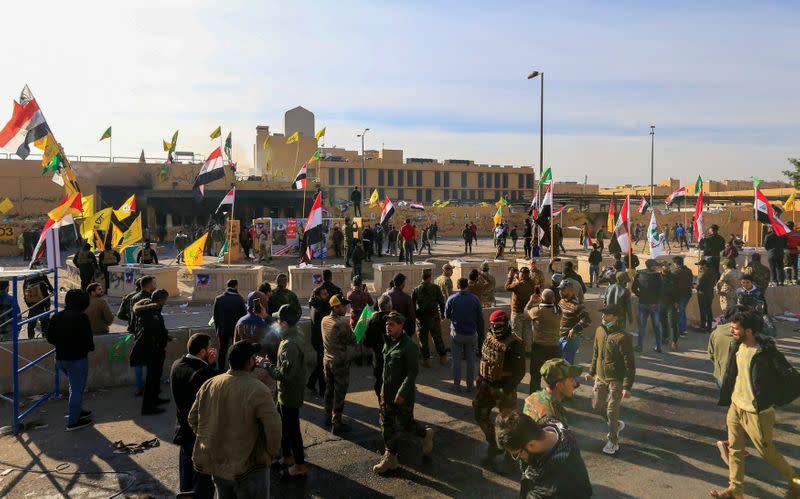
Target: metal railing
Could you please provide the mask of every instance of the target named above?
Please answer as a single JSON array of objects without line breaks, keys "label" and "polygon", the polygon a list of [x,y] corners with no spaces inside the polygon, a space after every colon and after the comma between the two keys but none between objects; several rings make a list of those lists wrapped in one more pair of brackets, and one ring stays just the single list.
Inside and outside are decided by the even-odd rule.
[{"label": "metal railing", "polygon": [[[60,398],[59,383],[59,373],[54,361],[53,376],[54,382],[52,390],[42,395],[23,411],[21,411],[20,400],[20,375],[29,369],[33,367],[50,372],[40,365],[45,360],[55,356],[55,349],[50,350],[34,360],[30,360],[19,355],[19,336],[22,326],[26,325],[53,314],[57,311],[59,306],[58,295],[58,269],[38,271],[19,275],[10,276],[12,291],[12,318],[0,324],[0,328],[10,321],[12,328],[12,369],[13,389],[11,398],[0,394],[0,398],[12,402],[13,412],[13,434],[19,435],[23,419],[39,406],[51,398],[56,399]],[[31,307],[24,311],[20,311],[18,285],[27,278],[38,275],[45,275],[53,273],[53,307],[49,310],[34,316],[22,320],[22,316],[25,312],[29,312]],[[20,367],[20,360],[25,360],[26,364]],[[43,300],[49,300],[49,296]]]}]

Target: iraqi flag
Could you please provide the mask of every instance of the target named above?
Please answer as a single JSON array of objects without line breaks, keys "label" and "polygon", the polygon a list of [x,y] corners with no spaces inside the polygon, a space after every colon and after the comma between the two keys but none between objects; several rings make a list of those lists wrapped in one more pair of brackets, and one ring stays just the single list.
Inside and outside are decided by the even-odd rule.
[{"label": "iraqi flag", "polygon": [[409,208],[416,210],[423,211],[425,210],[423,204],[419,203],[408,203]]},{"label": "iraqi flag", "polygon": [[649,203],[643,195],[641,198],[640,204],[638,208],[638,213],[643,214],[645,214],[650,207]]},{"label": "iraqi flag", "polygon": [[232,209],[235,199],[235,187],[230,189],[230,190],[225,196],[222,200],[214,214],[216,214],[221,212],[225,212]]},{"label": "iraqi flag", "polygon": [[553,217],[555,217],[561,215],[568,206],[569,205],[565,205],[560,208],[554,211],[553,213]]},{"label": "iraqi flag", "polygon": [[686,187],[681,187],[668,196],[665,200],[665,204],[670,205],[675,201],[680,198],[685,198],[686,194]]},{"label": "iraqi flag", "polygon": [[549,186],[544,196],[537,216],[535,220],[536,225],[541,229],[540,236],[540,244],[544,246],[550,246],[550,224],[553,200],[551,188]]},{"label": "iraqi flag", "polygon": [[629,226],[630,222],[630,197],[626,196],[625,200],[621,208],[614,231],[621,250],[624,253],[628,253],[630,249],[630,241],[631,243]]},{"label": "iraqi flag", "polygon": [[538,191],[534,194],[528,211],[528,215],[535,219],[537,217],[538,213],[538,197],[539,193]]},{"label": "iraqi flag", "polygon": [[323,213],[321,194],[319,191],[316,196],[304,228],[304,237],[308,246],[322,241],[323,231],[322,223]]},{"label": "iraqi flag", "polygon": [[756,193],[754,205],[756,219],[763,224],[770,224],[777,235],[781,236],[791,232],[787,225],[777,216],[772,205],[760,190],[759,188],[756,188]]},{"label": "iraqi flag", "polygon": [[703,217],[703,191],[701,187],[698,195],[694,217],[694,226],[693,228],[695,236],[698,240],[702,238],[704,234]]},{"label": "iraqi flag", "polygon": [[307,179],[307,167],[308,167],[307,163],[304,163],[300,170],[293,181],[292,188],[296,190],[303,189],[306,187]]},{"label": "iraqi flag", "polygon": [[380,224],[385,226],[385,225],[393,215],[395,211],[394,206],[388,197],[385,198],[380,220]]},{"label": "iraqi flag", "polygon": [[204,194],[204,186],[218,179],[224,178],[225,174],[224,167],[224,163],[221,151],[218,146],[208,157],[205,161],[194,182],[193,189],[195,188],[199,190],[202,196]]},{"label": "iraqi flag", "polygon": [[22,159],[26,159],[30,153],[30,144],[47,136],[51,132],[37,103],[26,84],[21,93],[19,102],[14,101],[13,106],[12,116],[8,123],[0,130],[0,147],[13,152]]}]

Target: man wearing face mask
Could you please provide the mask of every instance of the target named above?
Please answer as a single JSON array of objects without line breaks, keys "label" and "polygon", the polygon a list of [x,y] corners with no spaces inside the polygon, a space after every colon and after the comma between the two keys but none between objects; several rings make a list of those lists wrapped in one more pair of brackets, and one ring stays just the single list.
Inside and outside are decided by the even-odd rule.
[{"label": "man wearing face mask", "polygon": [[548,360],[541,366],[540,373],[546,383],[545,388],[532,394],[526,398],[523,413],[529,416],[536,421],[542,423],[548,418],[554,418],[565,424],[569,423],[562,403],[565,398],[571,398],[575,389],[580,386],[576,378],[582,372],[582,367],[572,365],[563,359],[554,358]]},{"label": "man wearing face mask", "polygon": [[522,473],[519,498],[541,498],[545,497],[579,499],[591,497],[593,493],[587,470],[573,433],[560,421],[550,418],[544,423],[537,423],[530,417],[517,411],[512,411],[498,415],[495,424],[498,445],[507,451],[519,463]]},{"label": "man wearing face mask", "polygon": [[619,432],[625,428],[625,423],[619,420],[620,406],[623,398],[629,398],[635,375],[635,363],[632,336],[620,328],[618,318],[625,313],[614,306],[607,306],[602,309],[602,325],[596,329],[590,372],[584,375],[585,379],[590,380],[594,377],[594,387],[592,405],[595,411],[605,415],[609,427],[608,440],[603,449],[604,454],[614,455],[619,448],[618,438]]}]

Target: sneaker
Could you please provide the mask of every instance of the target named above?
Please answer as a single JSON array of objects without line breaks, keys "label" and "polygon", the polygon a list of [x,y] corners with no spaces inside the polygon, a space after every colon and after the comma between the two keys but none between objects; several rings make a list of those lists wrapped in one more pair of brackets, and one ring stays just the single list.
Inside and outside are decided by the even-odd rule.
[{"label": "sneaker", "polygon": [[619,420],[618,423],[618,436],[626,427],[626,425],[624,421]]},{"label": "sneaker", "polygon": [[382,474],[395,469],[399,467],[397,456],[386,451],[381,459],[377,464],[373,466],[373,472],[377,474]]},{"label": "sneaker", "polygon": [[422,442],[422,450],[423,454],[428,455],[432,452],[434,444],[433,440],[434,436],[434,429],[428,426],[425,430],[425,435]]},{"label": "sneaker", "polygon": [[[79,417],[79,419],[83,418],[87,418],[92,415],[92,411],[82,410],[81,411]],[[63,417],[67,418],[70,416],[66,415]]]},{"label": "sneaker", "polygon": [[91,420],[87,418],[81,417],[76,422],[72,424],[68,424],[66,427],[66,431],[69,432],[84,428],[93,424]]},{"label": "sneaker", "polygon": [[603,449],[602,448],[602,452],[608,455],[615,455],[619,448],[619,446],[620,445],[612,443],[609,439],[609,441],[607,441]]},{"label": "sneaker", "polygon": [[662,347],[655,347],[651,350],[656,353],[661,353],[663,352],[661,348]]},{"label": "sneaker", "polygon": [[716,445],[720,453],[720,456],[725,465],[729,465],[729,447],[727,441],[716,441]]}]

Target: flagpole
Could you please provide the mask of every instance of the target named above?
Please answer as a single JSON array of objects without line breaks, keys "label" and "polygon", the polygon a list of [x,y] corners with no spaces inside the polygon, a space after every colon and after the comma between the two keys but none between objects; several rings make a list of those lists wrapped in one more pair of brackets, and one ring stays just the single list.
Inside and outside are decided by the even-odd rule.
[{"label": "flagpole", "polygon": [[234,197],[231,206],[231,210],[229,218],[228,239],[228,266],[230,266],[231,262],[232,241],[233,233],[232,235],[233,223],[232,225],[235,202],[235,186],[234,188]]},{"label": "flagpole", "polygon": [[112,133],[109,137],[109,163],[111,164],[113,161],[112,149],[113,145],[113,131],[112,129]]},{"label": "flagpole", "polygon": [[550,231],[550,253],[551,261],[554,257],[555,245],[553,236],[554,234],[554,217],[552,216],[555,203],[554,182],[551,181],[551,210]]}]

